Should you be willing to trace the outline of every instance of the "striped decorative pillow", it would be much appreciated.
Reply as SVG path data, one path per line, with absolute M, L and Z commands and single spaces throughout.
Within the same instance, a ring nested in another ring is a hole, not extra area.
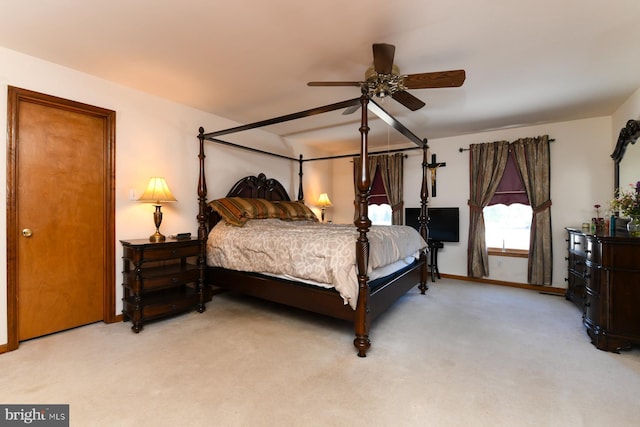
M 269 201 L 264 199 L 233 197 L 228 197 L 211 201 L 209 204 L 227 223 L 237 226 L 242 226 L 250 219 L 264 219 L 269 218 L 288 219 L 286 213 L 280 207 Z
M 281 208 L 288 216 L 284 219 L 293 220 L 309 220 L 317 222 L 318 220 L 317 216 L 313 212 L 313 211 L 302 202 L 298 201 L 275 201 L 273 203 Z

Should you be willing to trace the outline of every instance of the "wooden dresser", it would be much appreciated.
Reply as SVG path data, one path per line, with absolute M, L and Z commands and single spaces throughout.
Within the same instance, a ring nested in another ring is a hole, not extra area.
M 568 285 L 566 297 L 577 305 L 583 313 L 583 322 L 593 343 L 598 349 L 616 352 L 640 343 L 640 238 L 630 238 L 626 232 L 617 231 L 615 236 L 610 236 L 608 232 L 594 233 L 577 228 L 567 228 L 568 236 Z

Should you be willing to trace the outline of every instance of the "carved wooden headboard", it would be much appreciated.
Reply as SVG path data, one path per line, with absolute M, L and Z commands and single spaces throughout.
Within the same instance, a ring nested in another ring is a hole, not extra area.
M 233 197 L 256 198 L 265 199 L 271 201 L 289 201 L 291 200 L 284 186 L 277 180 L 273 178 L 268 179 L 264 173 L 261 173 L 257 176 L 248 176 L 241 179 L 235 183 L 225 197 Z M 211 230 L 222 218 L 207 204 L 208 229 L 207 232 Z
M 248 176 L 243 178 L 236 183 L 227 194 L 227 197 L 259 198 L 274 201 L 291 201 L 286 190 L 280 182 L 273 178 L 267 179 L 264 173 L 261 173 L 257 176 Z

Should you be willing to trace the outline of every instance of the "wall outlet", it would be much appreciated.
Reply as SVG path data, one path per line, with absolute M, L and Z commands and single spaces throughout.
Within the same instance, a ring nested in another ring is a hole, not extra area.
M 136 201 L 138 198 L 137 191 L 133 188 L 129 190 L 129 200 L 132 201 Z

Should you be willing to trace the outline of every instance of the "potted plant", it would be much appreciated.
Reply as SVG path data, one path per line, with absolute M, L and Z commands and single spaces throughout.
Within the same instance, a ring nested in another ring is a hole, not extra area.
M 618 212 L 623 216 L 630 219 L 627 225 L 627 229 L 631 237 L 640 237 L 640 180 L 635 184 L 628 184 L 632 188 L 626 191 L 618 190 L 615 198 L 611 202 L 611 210 Z

